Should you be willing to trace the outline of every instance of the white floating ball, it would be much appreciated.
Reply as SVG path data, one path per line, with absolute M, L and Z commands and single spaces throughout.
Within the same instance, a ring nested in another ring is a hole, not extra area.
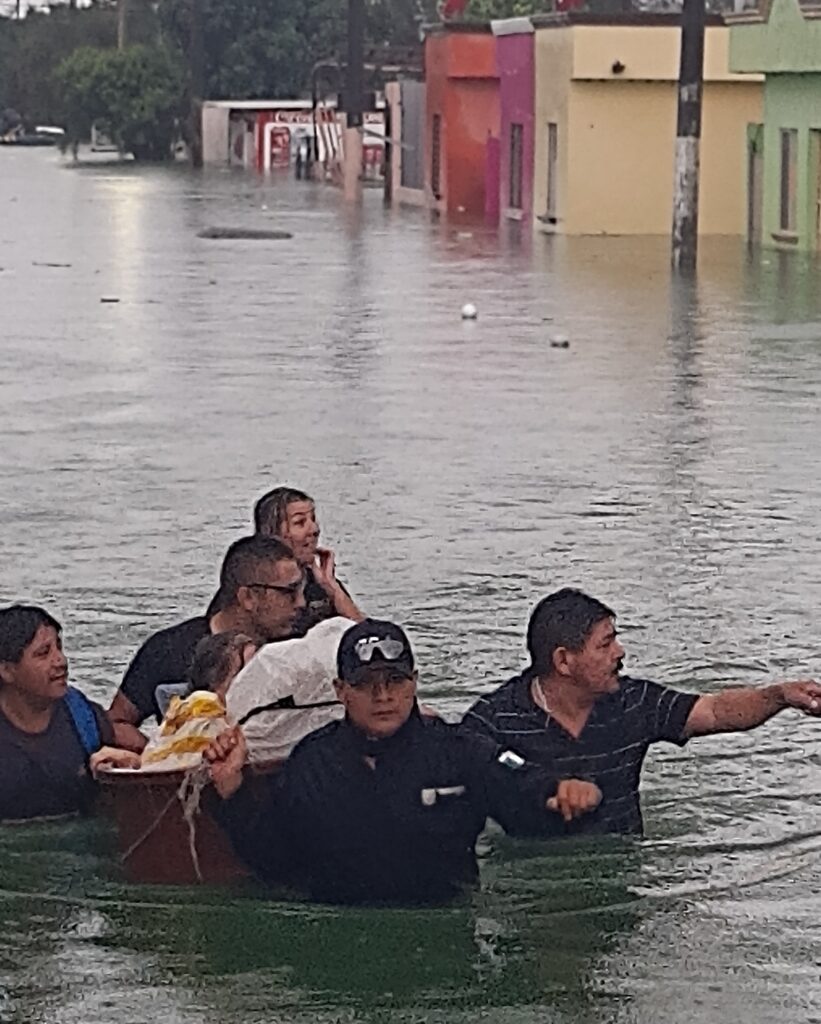
M 476 307 L 473 303 L 466 303 L 461 310 L 461 315 L 463 320 L 475 320 L 478 316 L 478 311 Z

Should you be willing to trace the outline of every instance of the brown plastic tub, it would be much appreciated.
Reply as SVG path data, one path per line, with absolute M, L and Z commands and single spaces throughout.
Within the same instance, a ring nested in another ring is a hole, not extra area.
M 153 884 L 225 884 L 249 874 L 235 855 L 228 837 L 207 810 L 208 800 L 203 792 L 198 813 L 194 816 L 193 838 L 178 795 L 185 772 L 114 772 L 99 773 L 104 805 L 117 825 L 120 851 L 127 879 L 131 882 Z M 277 771 L 283 762 L 277 761 L 256 765 L 251 768 L 246 785 L 259 787 L 262 778 Z

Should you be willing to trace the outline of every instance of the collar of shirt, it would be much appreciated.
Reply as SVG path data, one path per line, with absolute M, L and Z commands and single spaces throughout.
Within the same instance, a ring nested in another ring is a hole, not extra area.
M 342 723 L 347 742 L 352 750 L 360 757 L 369 757 L 377 759 L 387 756 L 392 756 L 414 742 L 419 730 L 424 727 L 416 702 L 408 719 L 398 731 L 391 736 L 383 739 L 374 739 L 367 736 L 351 724 L 347 716 Z

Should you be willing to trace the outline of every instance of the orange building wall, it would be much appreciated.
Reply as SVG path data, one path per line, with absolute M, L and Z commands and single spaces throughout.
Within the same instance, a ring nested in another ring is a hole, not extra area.
M 447 210 L 449 214 L 482 217 L 485 211 L 485 184 L 488 137 L 498 138 L 500 130 L 500 113 L 498 81 L 483 79 L 450 79 L 445 117 L 448 134 L 447 161 Z
M 498 137 L 500 128 L 499 83 L 496 75 L 495 40 L 490 33 L 460 33 L 430 35 L 426 40 L 425 55 L 427 93 L 426 186 L 431 195 L 433 116 L 438 113 L 442 118 L 441 148 L 440 201 L 433 204 L 453 216 L 482 217 L 485 212 L 485 184 L 488 136 Z

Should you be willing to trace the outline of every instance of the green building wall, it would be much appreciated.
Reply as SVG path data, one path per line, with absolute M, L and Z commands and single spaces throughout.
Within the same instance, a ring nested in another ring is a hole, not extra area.
M 821 74 L 767 74 L 764 93 L 762 245 L 808 251 L 819 246 L 817 219 L 819 161 L 821 152 Z M 795 167 L 795 215 L 794 240 L 782 232 L 780 219 L 781 209 L 781 129 L 797 130 L 797 147 Z
M 818 186 L 821 155 L 821 5 L 802 8 L 797 0 L 763 0 L 760 11 L 727 16 L 725 20 L 730 24 L 730 69 L 734 72 L 765 74 L 763 131 L 748 130 L 748 144 L 753 151 L 763 144 L 763 170 L 760 242 L 766 246 L 807 251 L 821 248 L 818 227 Z M 797 149 L 795 167 L 795 223 L 792 231 L 784 232 L 781 227 L 781 197 L 782 177 L 781 132 L 784 128 L 797 130 Z M 747 190 L 749 209 L 755 205 L 748 173 Z M 751 155 L 748 169 L 754 162 Z

